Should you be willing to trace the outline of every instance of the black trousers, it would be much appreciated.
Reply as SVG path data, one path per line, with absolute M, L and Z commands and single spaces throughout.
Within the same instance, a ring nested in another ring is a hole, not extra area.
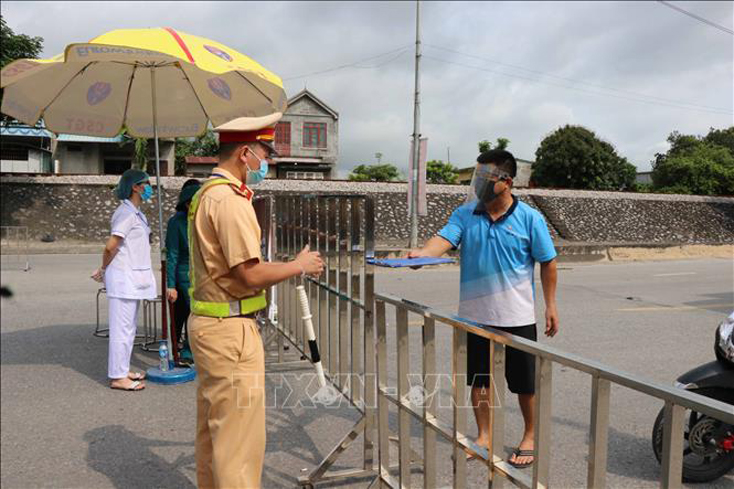
M 174 304 L 174 323 L 177 341 L 185 344 L 183 345 L 188 345 L 188 331 L 186 327 L 187 320 L 190 313 L 190 306 L 189 302 L 188 291 L 181 289 L 177 287 L 178 297 Z M 185 342 L 181 335 L 185 328 L 186 335 Z

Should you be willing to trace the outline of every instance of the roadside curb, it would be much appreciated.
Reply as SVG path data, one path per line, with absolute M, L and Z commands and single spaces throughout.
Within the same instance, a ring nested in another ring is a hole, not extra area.
M 592 262 L 615 261 L 665 260 L 699 258 L 734 258 L 734 245 L 728 244 L 621 243 L 581 243 L 557 242 L 555 246 L 558 253 L 558 262 Z M 38 242 L 31 245 L 19 255 L 70 254 L 101 254 L 105 243 L 76 243 L 62 242 L 42 243 Z M 409 252 L 409 248 L 390 246 L 378 246 L 375 251 L 375 258 L 395 258 L 404 256 Z M 0 246 L 0 255 L 7 256 L 19 254 L 17 250 L 6 246 Z M 447 254 L 458 259 L 459 255 L 456 251 L 452 251 Z M 151 252 L 158 253 L 157 246 Z
M 559 263 L 577 262 L 631 261 L 654 260 L 667 260 L 701 258 L 734 258 L 734 245 L 726 244 L 698 244 L 648 243 L 611 243 L 601 244 L 564 242 L 555 244 Z M 376 258 L 393 258 L 404 257 L 408 252 L 408 248 L 390 247 L 378 247 L 375 252 Z M 450 251 L 448 255 L 458 259 L 459 255 L 456 251 Z

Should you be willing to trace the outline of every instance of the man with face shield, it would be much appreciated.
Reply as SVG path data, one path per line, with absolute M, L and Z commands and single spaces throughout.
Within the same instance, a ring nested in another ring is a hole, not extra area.
M 546 309 L 545 318 L 545 334 L 551 338 L 558 332 L 559 324 L 556 303 L 556 252 L 543 216 L 537 211 L 512 195 L 512 185 L 517 169 L 516 160 L 510 152 L 503 150 L 489 150 L 479 156 L 466 203 L 454 211 L 445 227 L 422 248 L 409 252 L 409 257 L 439 257 L 451 249 L 460 248 L 461 275 L 459 317 L 535 341 L 537 337 L 534 303 L 534 264 L 540 262 L 541 280 Z M 506 378 L 510 392 L 517 393 L 525 427 L 523 437 L 508 462 L 517 467 L 527 467 L 533 463 L 535 358 L 531 355 L 508 347 L 506 354 Z M 467 340 L 467 384 L 472 387 L 471 394 L 478 431 L 477 444 L 487 447 L 489 438 L 489 410 L 492 405 L 489 396 L 489 340 L 469 333 Z
M 253 192 L 250 187 L 264 180 L 268 170 L 268 161 L 273 153 L 274 126 L 283 114 L 277 113 L 266 117 L 236 119 L 214 129 L 219 135 L 219 163 L 190 202 L 188 217 L 191 292 L 190 299 L 191 314 L 188 328 L 190 345 L 198 373 L 196 454 L 197 486 L 201 488 L 259 488 L 260 484 L 265 445 L 264 352 L 255 314 L 267 307 L 265 289 L 294 276 L 319 275 L 324 268 L 319 253 L 304 248 L 293 261 L 285 263 L 265 263 L 261 256 L 261 233 L 252 203 Z

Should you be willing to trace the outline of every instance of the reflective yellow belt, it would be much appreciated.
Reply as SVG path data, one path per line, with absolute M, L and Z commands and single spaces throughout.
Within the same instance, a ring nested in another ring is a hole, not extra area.
M 192 199 L 188 214 L 188 231 L 190 262 L 190 281 L 191 285 L 189 292 L 191 312 L 196 315 L 221 318 L 247 315 L 268 307 L 265 290 L 258 295 L 230 302 L 215 302 L 199 301 L 194 298 L 194 292 L 196 277 L 194 262 L 194 256 L 196 245 L 192 232 L 195 215 L 198 209 L 201 197 L 206 190 L 216 185 L 232 183 L 225 178 L 219 178 L 206 181 Z
M 263 292 L 258 295 L 236 301 L 228 302 L 211 302 L 199 301 L 191 298 L 191 309 L 192 313 L 202 316 L 222 318 L 247 315 L 268 307 L 267 306 L 266 294 Z

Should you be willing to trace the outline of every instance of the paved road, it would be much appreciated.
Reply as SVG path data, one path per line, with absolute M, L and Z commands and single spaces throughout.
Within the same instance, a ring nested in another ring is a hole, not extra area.
M 92 337 L 96 284 L 87 278 L 100 258 L 89 255 L 32 256 L 33 269 L 27 273 L 3 264 L 2 283 L 12 287 L 16 298 L 3 300 L 1 331 L 1 485 L 8 488 L 45 487 L 194 487 L 193 459 L 195 383 L 164 387 L 151 385 L 142 393 L 125 393 L 105 389 L 106 341 Z M 694 261 L 562 265 L 560 272 L 559 302 L 562 324 L 561 334 L 552 340 L 542 340 L 559 348 L 668 385 L 680 373 L 713 358 L 712 343 L 714 327 L 732 307 L 732 263 L 725 260 L 698 260 Z M 316 466 L 358 417 L 349 407 L 327 410 L 280 406 L 268 412 L 268 450 L 263 483 L 265 487 L 295 487 L 295 478 Z M 613 388 L 608 483 L 610 487 L 658 487 L 659 468 L 650 450 L 649 433 L 660 404 L 622 388 Z M 580 487 L 585 484 L 590 378 L 563 367 L 554 370 L 552 483 L 556 487 Z M 377 278 L 378 289 L 449 311 L 454 310 L 458 294 L 458 270 L 452 266 L 418 271 L 379 271 Z M 515 404 L 509 403 L 506 443 L 509 449 L 519 438 L 520 417 Z M 448 371 L 450 330 L 439 327 L 439 363 Z M 411 367 L 420 369 L 419 326 L 411 327 Z M 443 445 L 439 464 L 442 484 L 450 484 L 450 461 Z M 155 357 L 136 348 L 133 364 L 141 369 L 155 363 Z M 484 472 L 478 462 L 470 465 L 471 486 L 479 486 Z M 355 446 L 339 462 L 337 468 L 349 468 L 359 457 Z M 734 487 L 733 477 L 721 479 L 715 487 Z M 274 399 L 277 387 L 272 380 L 269 385 L 269 398 Z M 364 481 L 353 481 L 348 487 L 367 487 Z M 414 444 L 419 447 L 419 431 L 416 424 Z M 295 370 L 292 377 L 309 370 Z

